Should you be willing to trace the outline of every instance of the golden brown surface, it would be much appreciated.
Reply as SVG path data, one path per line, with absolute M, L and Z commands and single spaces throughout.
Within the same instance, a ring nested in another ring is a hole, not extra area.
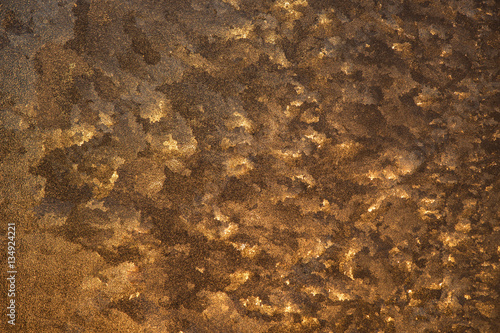
M 186 0 L 6 0 L 0 6 L 0 210 L 2 235 L 7 235 L 7 223 L 17 223 L 17 319 L 13 328 L 2 315 L 2 327 L 17 332 L 239 332 L 500 332 L 498 287 L 500 283 L 499 168 L 499 34 L 498 5 L 493 1 L 448 1 Z M 8 261 L 2 241 L 2 265 Z M 7 305 L 4 288 L 0 300 Z

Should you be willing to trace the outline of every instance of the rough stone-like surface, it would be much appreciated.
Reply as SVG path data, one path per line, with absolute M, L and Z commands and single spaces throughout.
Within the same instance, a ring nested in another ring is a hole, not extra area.
M 0 5 L 0 210 L 2 235 L 7 235 L 7 222 L 16 223 L 18 277 L 16 326 L 8 325 L 5 314 L 0 327 L 16 332 L 142 332 L 227 333 L 290 332 L 500 332 L 500 272 L 499 67 L 500 33 L 498 4 L 491 0 L 432 1 L 414 0 L 377 1 L 265 0 L 4 0 Z M 5 273 L 7 240 L 2 248 L 2 278 Z M 0 299 L 5 310 L 7 292 L 3 287 Z

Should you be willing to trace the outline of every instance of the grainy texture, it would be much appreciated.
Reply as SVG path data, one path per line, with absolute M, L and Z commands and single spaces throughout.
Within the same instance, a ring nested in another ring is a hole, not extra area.
M 2 235 L 7 234 L 7 222 L 17 223 L 19 277 L 16 326 L 6 329 L 22 332 L 236 332 L 483 332 L 499 332 L 500 237 L 499 212 L 499 6 L 493 1 L 442 1 L 188 0 L 5 0 L 0 6 L 0 210 Z

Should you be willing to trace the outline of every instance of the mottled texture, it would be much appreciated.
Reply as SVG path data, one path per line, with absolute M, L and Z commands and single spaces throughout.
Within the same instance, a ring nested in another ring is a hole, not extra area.
M 7 222 L 16 222 L 18 246 L 18 315 L 13 332 L 190 332 L 325 332 L 499 332 L 500 237 L 499 146 L 499 6 L 493 1 L 448 1 L 190 0 L 6 0 L 0 6 L 0 210 L 2 234 L 7 234 Z

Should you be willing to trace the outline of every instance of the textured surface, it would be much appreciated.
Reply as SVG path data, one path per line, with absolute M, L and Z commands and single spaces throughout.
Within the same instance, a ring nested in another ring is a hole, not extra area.
M 494 1 L 444 1 L 168 0 L 6 0 L 0 6 L 0 210 L 2 234 L 7 234 L 7 222 L 17 223 L 19 273 L 17 326 L 7 328 L 24 332 L 432 332 L 498 332 L 500 268 L 498 58 L 500 35 L 498 8 Z

